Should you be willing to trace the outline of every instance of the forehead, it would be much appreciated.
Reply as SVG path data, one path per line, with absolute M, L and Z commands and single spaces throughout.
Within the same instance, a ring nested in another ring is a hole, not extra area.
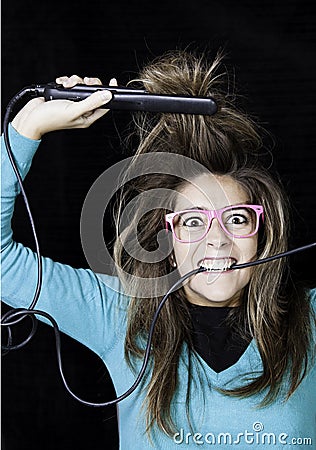
M 248 195 L 242 186 L 230 176 L 225 175 L 221 176 L 210 174 L 203 174 L 194 178 L 184 185 L 177 195 L 176 204 L 176 210 L 186 209 L 196 207 L 201 207 L 207 209 L 219 209 L 229 205 L 241 204 L 249 201 Z

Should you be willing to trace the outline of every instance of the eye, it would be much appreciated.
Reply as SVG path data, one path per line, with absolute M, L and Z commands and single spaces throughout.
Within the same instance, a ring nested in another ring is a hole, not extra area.
M 249 224 L 249 218 L 244 215 L 240 214 L 233 214 L 229 216 L 228 216 L 225 221 L 226 224 L 235 225 Z
M 201 218 L 196 216 L 191 216 L 193 217 L 182 218 L 182 224 L 183 226 L 192 227 L 197 227 L 204 226 L 204 222 Z

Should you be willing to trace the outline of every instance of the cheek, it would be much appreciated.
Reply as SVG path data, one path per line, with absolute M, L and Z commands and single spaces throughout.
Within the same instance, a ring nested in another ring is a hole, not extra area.
M 253 271 L 254 270 L 250 267 L 251 268 L 247 268 L 236 271 L 237 279 L 241 286 L 241 287 L 245 287 L 249 282 L 251 278 Z
M 181 277 L 182 276 L 193 270 L 198 268 L 197 262 L 203 259 L 206 255 L 206 251 L 205 246 L 201 245 L 187 244 L 177 242 L 174 246 L 174 255 L 177 266 L 177 269 Z
M 181 275 L 187 272 L 188 272 L 187 268 L 193 268 L 192 265 L 192 260 L 193 252 L 192 245 L 184 244 L 176 241 L 175 240 L 173 249 L 176 263 L 177 263 L 177 267 Z
M 257 253 L 258 244 L 258 240 L 257 235 L 254 236 L 250 238 L 247 238 L 238 242 L 238 251 L 240 255 L 240 259 L 244 262 L 248 262 L 249 261 L 255 257 Z
M 242 239 L 242 238 L 233 240 L 233 251 L 239 263 L 251 261 L 257 259 L 258 245 L 258 236 L 257 234 L 251 237 Z

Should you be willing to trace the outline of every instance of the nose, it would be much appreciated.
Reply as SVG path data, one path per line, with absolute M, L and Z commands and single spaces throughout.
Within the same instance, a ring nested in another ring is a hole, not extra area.
M 213 218 L 208 232 L 206 238 L 208 246 L 209 245 L 213 247 L 218 248 L 222 247 L 228 244 L 229 242 L 229 237 L 222 228 L 217 218 Z

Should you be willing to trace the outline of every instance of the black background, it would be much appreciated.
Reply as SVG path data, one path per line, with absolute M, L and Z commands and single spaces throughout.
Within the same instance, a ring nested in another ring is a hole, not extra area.
M 316 20 L 313 0 L 263 1 L 240 0 L 164 2 L 124 1 L 106 2 L 98 0 L 53 3 L 40 0 L 24 1 L 4 0 L 3 5 L 3 36 L 2 107 L 18 91 L 26 85 L 51 81 L 57 76 L 75 74 L 100 77 L 106 84 L 111 77 L 116 77 L 122 85 L 135 76 L 139 67 L 167 50 L 186 47 L 208 49 L 215 53 L 219 47 L 226 47 L 228 67 L 235 67 L 237 91 L 246 95 L 246 106 L 275 137 L 274 159 L 282 179 L 290 195 L 294 213 L 294 226 L 291 247 L 315 241 L 316 208 L 315 193 L 315 107 L 316 99 L 315 76 Z M 36 338 L 22 350 L 7 355 L 3 362 L 3 448 L 8 450 L 45 449 L 117 449 L 118 445 L 115 409 L 92 409 L 76 403 L 65 391 L 58 376 L 52 330 L 41 323 Z M 121 144 L 121 136 L 130 119 L 129 115 L 117 113 L 113 117 L 107 116 L 89 129 L 57 132 L 45 136 L 25 183 L 36 222 L 43 255 L 77 267 L 87 267 L 81 247 L 79 229 L 81 206 L 88 191 L 95 179 L 109 166 L 127 155 Z M 115 396 L 104 366 L 95 355 L 63 335 L 63 352 L 68 380 L 75 392 L 88 400 L 105 401 Z M 13 225 L 16 239 L 33 248 L 32 236 L 22 202 L 18 199 Z M 314 285 L 313 251 L 292 258 L 292 264 L 297 278 Z M 29 326 L 25 323 L 18 332 L 23 336 Z

